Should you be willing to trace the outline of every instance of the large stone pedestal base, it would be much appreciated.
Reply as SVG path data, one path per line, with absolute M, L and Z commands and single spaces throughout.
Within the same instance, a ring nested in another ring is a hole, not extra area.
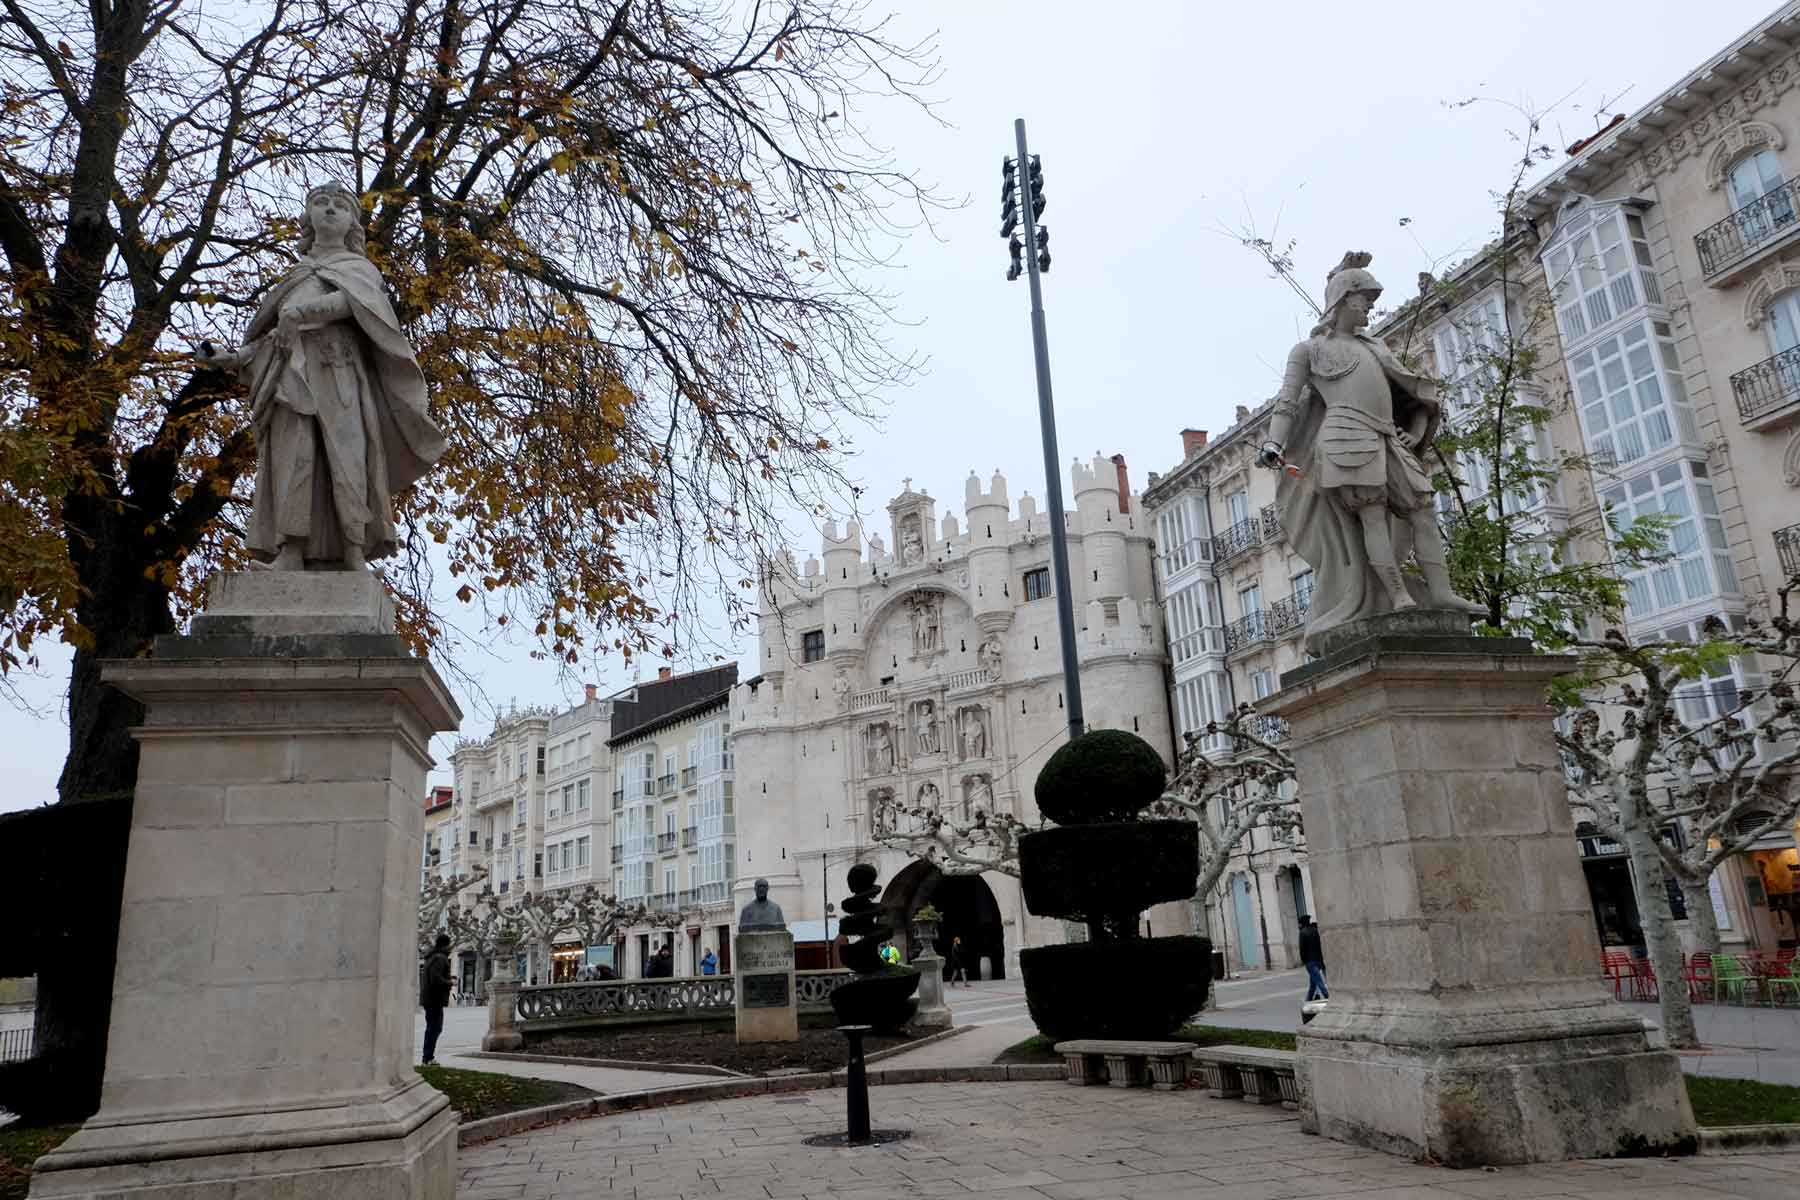
M 1695 1125 L 1675 1055 L 1649 1050 L 1641 1021 L 1614 1001 L 1599 977 L 1600 954 L 1545 697 L 1546 686 L 1571 660 L 1533 654 L 1527 642 L 1377 632 L 1283 677 L 1283 690 L 1260 707 L 1288 720 L 1299 773 L 1312 878 L 1331 989 L 1331 1003 L 1298 1037 L 1302 1127 L 1342 1140 L 1459 1167 L 1693 1148 Z
M 405 655 L 377 580 L 366 573 L 229 575 L 213 583 L 217 614 L 195 621 L 195 637 L 160 639 L 153 658 L 109 663 L 104 678 L 144 704 L 108 1045 L 100 1111 L 33 1173 L 32 1197 L 90 1196 L 132 1200 L 345 1200 L 351 1197 L 452 1200 L 456 1115 L 411 1069 L 419 966 L 417 903 L 429 739 L 459 722 L 456 707 L 430 664 Z
M 791 932 L 777 929 L 738 933 L 733 942 L 736 1038 L 739 1043 L 789 1041 L 798 1041 L 797 1005 L 794 942 Z
M 954 1024 L 953 1015 L 944 998 L 943 959 L 934 953 L 927 952 L 916 957 L 912 964 L 919 972 L 918 1005 L 911 1023 L 915 1028 L 951 1028 Z

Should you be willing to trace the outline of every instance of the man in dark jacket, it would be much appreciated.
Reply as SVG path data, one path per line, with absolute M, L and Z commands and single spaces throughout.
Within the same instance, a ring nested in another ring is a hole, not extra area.
M 426 1025 L 423 1048 L 423 1063 L 427 1065 L 435 1064 L 435 1049 L 443 1028 L 444 1011 L 450 997 L 451 981 L 449 954 L 451 939 L 447 934 L 439 934 L 432 951 L 426 960 L 421 998 L 421 1003 L 426 1015 Z
M 1325 980 L 1325 969 L 1319 932 L 1311 917 L 1303 914 L 1299 917 L 1300 929 L 1298 938 L 1301 961 L 1307 970 L 1309 980 L 1306 1000 L 1326 999 L 1329 995 Z

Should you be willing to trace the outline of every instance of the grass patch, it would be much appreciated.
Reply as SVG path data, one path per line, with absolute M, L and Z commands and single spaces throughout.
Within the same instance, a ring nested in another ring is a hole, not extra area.
M 46 1154 L 59 1145 L 80 1127 L 76 1124 L 20 1128 L 16 1126 L 0 1127 L 0 1200 L 23 1200 L 29 1188 L 31 1168 L 36 1159 Z
M 1168 1040 L 1186 1041 L 1198 1046 L 1227 1044 L 1278 1050 L 1294 1050 L 1296 1045 L 1295 1034 L 1288 1032 L 1203 1025 L 1186 1025 Z M 996 1059 L 996 1063 L 1052 1063 L 1061 1061 L 1054 1051 L 1054 1040 L 1041 1034 L 1023 1040 L 1005 1049 Z
M 1705 1127 L 1800 1123 L 1800 1087 L 1772 1084 L 1751 1080 L 1686 1075 L 1685 1079 L 1688 1093 L 1698 1125 Z
M 590 1089 L 571 1083 L 518 1077 L 501 1074 L 433 1066 L 418 1066 L 417 1071 L 430 1085 L 446 1095 L 465 1122 L 594 1095 Z

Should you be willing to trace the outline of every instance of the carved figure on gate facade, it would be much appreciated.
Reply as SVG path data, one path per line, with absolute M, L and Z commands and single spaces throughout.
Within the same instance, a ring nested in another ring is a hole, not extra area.
M 920 755 L 932 755 L 940 752 L 938 725 L 934 703 L 929 700 L 921 700 L 913 704 L 913 727 L 916 753 Z

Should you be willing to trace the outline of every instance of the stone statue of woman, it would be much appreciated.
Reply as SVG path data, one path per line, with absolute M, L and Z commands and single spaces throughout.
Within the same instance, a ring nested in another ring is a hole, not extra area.
M 196 356 L 204 364 L 237 370 L 248 385 L 259 460 L 246 542 L 253 555 L 278 570 L 363 569 L 366 560 L 394 554 L 396 540 L 392 496 L 424 475 L 446 450 L 444 437 L 430 419 L 424 377 L 387 298 L 379 272 L 365 255 L 358 198 L 339 182 L 309 190 L 301 220 L 300 261 L 260 304 L 239 348 L 221 351 L 204 342 Z

